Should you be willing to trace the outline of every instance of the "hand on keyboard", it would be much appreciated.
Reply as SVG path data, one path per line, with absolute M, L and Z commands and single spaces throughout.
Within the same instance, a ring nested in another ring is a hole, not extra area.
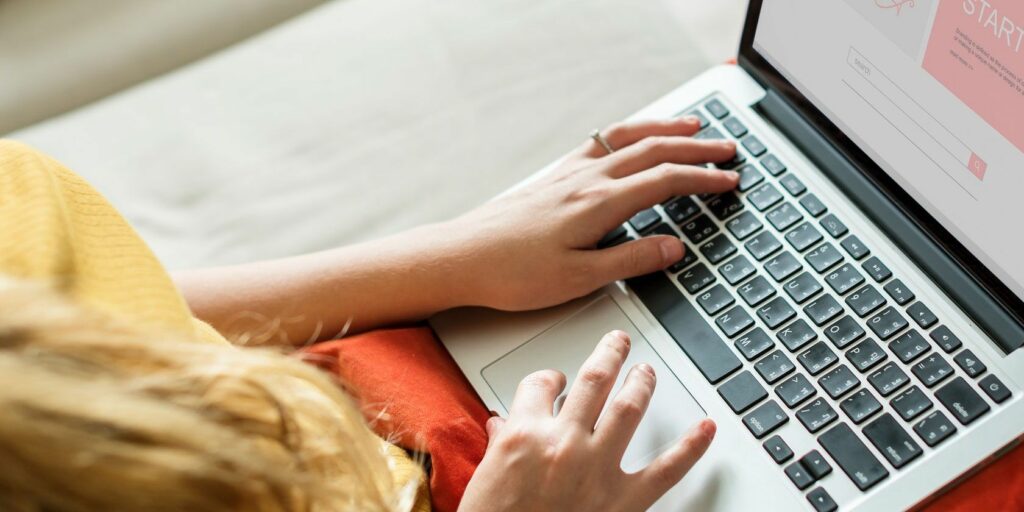
M 622 457 L 651 399 L 656 384 L 653 368 L 643 364 L 633 367 L 602 417 L 598 420 L 629 351 L 629 339 L 625 333 L 616 331 L 605 335 L 593 353 L 584 363 L 560 410 L 554 414 L 556 400 L 566 385 L 565 375 L 552 370 L 537 372 L 525 378 L 519 385 L 507 420 L 492 418 L 487 425 L 490 438 L 486 454 L 469 484 L 459 511 L 554 511 L 571 510 L 644 511 L 680 480 L 705 452 L 715 434 L 715 424 L 706 419 L 698 423 L 675 445 L 637 473 L 627 474 L 620 469 Z
M 622 123 L 601 132 L 616 152 L 610 154 L 594 141 L 588 141 L 551 172 L 540 179 L 452 221 L 444 227 L 452 239 L 448 256 L 458 262 L 468 303 L 506 310 L 526 310 L 555 305 L 588 293 L 610 282 L 664 269 L 683 258 L 684 246 L 677 236 L 652 236 L 631 242 L 622 228 L 621 239 L 601 240 L 604 236 L 630 218 L 634 225 L 644 224 L 647 212 L 659 217 L 650 207 L 674 196 L 723 192 L 737 187 L 738 174 L 705 168 L 704 163 L 731 159 L 735 154 L 734 142 L 693 139 L 700 123 L 694 118 Z M 655 226 L 638 226 L 639 232 Z

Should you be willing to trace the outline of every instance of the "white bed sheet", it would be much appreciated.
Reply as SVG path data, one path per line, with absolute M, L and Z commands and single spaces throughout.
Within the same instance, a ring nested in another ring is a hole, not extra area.
M 337 0 L 216 55 L 82 109 L 12 135 L 60 159 L 89 180 L 125 214 L 170 269 L 231 263 L 312 251 L 398 231 L 417 224 L 449 218 L 489 198 L 584 140 L 590 130 L 625 116 L 729 53 L 739 33 L 742 0 L 658 0 L 635 2 L 608 0 Z

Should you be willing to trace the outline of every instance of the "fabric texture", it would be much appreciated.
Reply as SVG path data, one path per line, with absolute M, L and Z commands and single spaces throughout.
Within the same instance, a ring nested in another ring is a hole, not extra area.
M 135 231 L 107 201 L 86 182 L 54 160 L 20 143 L 0 140 L 0 273 L 14 277 L 52 281 L 78 303 L 144 329 L 179 334 L 182 340 L 228 344 L 226 340 L 210 326 L 194 318 L 167 272 Z M 424 479 L 423 471 L 404 451 L 388 444 L 392 475 L 399 486 L 414 478 Z M 413 510 L 419 512 L 431 510 L 424 484 Z
M 319 344 L 309 349 L 321 366 L 340 376 L 368 406 L 367 413 L 371 417 L 383 411 L 386 418 L 373 426 L 378 433 L 399 432 L 397 443 L 407 448 L 430 453 L 433 463 L 430 483 L 434 507 L 440 511 L 454 511 L 486 447 L 487 437 L 484 425 L 490 415 L 454 362 L 428 326 L 372 332 L 344 340 Z M 1024 511 L 1024 444 L 1017 447 L 958 486 L 917 509 L 925 512 Z

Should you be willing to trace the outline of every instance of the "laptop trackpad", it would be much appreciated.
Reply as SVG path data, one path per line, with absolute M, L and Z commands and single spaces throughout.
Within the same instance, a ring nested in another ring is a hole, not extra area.
M 508 412 L 516 389 L 521 379 L 534 371 L 551 368 L 564 372 L 568 381 L 566 392 L 571 387 L 579 368 L 605 333 L 617 329 L 629 333 L 631 341 L 631 350 L 611 395 L 615 396 L 629 368 L 643 361 L 653 367 L 657 376 L 657 385 L 649 408 L 623 458 L 622 468 L 629 472 L 641 469 L 673 443 L 698 420 L 706 416 L 705 412 L 665 364 L 632 322 L 611 298 L 604 295 L 576 311 L 566 318 L 486 367 L 482 371 L 482 375 Z M 556 404 L 556 409 L 564 398 L 564 392 Z

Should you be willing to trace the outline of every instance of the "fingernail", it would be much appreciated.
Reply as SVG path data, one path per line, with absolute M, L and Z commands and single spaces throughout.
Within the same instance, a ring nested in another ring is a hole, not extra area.
M 739 173 L 735 171 L 727 171 L 726 174 L 730 179 L 734 180 L 738 180 L 739 178 Z
M 702 421 L 700 427 L 702 433 L 706 436 L 709 441 L 713 439 L 717 430 L 717 427 L 713 420 L 706 419 Z
M 687 123 L 694 124 L 699 123 L 699 119 L 695 116 L 685 116 L 681 118 L 682 121 Z
M 646 363 L 641 363 L 637 365 L 638 368 L 643 371 L 649 375 L 653 378 L 656 378 L 655 372 L 653 368 L 651 366 Z
M 613 330 L 610 334 L 618 338 L 625 343 L 627 347 L 631 346 L 630 338 L 629 338 L 628 334 L 620 330 Z
M 734 149 L 737 147 L 736 146 L 735 142 L 728 140 L 723 140 L 721 143 L 725 148 L 730 149 Z
M 659 247 L 661 254 L 664 265 L 668 265 L 674 263 L 682 258 L 682 247 L 678 240 L 666 239 L 659 244 Z

